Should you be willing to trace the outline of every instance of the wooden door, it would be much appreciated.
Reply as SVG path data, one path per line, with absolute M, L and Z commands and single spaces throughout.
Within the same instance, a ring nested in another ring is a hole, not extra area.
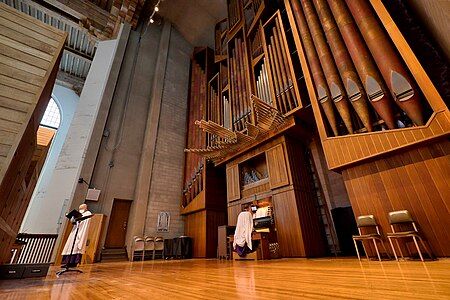
M 126 200 L 114 199 L 113 206 L 110 217 L 106 239 L 105 244 L 105 248 L 122 248 L 125 246 L 126 234 L 128 222 L 129 214 L 132 201 Z

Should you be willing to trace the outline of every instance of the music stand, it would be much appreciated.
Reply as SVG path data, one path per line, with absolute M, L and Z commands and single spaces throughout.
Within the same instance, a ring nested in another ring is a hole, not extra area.
M 75 210 L 73 210 L 65 216 L 69 219 L 73 219 L 72 224 L 77 227 L 72 245 L 69 259 L 69 263 L 66 264 L 64 268 L 57 272 L 56 271 L 56 276 L 58 277 L 62 274 L 68 272 L 75 272 L 82 273 L 84 272 L 80 270 L 75 268 L 72 268 L 68 265 L 70 265 L 70 260 L 72 257 L 75 244 L 79 229 L 79 225 L 81 221 L 83 221 L 92 217 L 93 215 L 84 216 L 79 212 Z

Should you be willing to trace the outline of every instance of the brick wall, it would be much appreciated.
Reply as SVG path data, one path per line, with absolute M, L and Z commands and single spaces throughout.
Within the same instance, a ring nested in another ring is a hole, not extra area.
M 184 226 L 180 211 L 180 205 L 184 159 L 184 154 L 186 127 L 187 101 L 189 75 L 190 55 L 193 49 L 176 30 L 172 28 L 167 65 L 164 83 L 160 120 L 158 129 L 150 193 L 145 230 L 145 234 L 156 235 L 157 216 L 160 211 L 169 211 L 171 216 L 169 232 L 162 236 L 168 237 L 184 235 Z

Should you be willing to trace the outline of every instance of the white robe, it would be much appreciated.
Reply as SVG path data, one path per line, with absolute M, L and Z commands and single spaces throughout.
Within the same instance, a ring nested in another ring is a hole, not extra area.
M 251 213 L 247 211 L 243 211 L 245 212 L 241 212 L 238 216 L 237 222 L 236 229 L 234 236 L 233 248 L 236 248 L 236 244 L 237 246 L 244 247 L 246 243 L 248 247 L 251 251 L 252 249 L 252 241 L 253 221 L 253 217 Z
M 73 244 L 76 231 L 78 226 L 79 228 L 72 254 L 84 254 L 86 249 L 86 243 L 88 234 L 90 219 L 88 219 L 78 223 L 73 226 L 71 233 L 70 233 L 63 250 L 61 255 L 70 255 Z M 86 211 L 81 214 L 84 216 L 92 215 L 91 211 Z

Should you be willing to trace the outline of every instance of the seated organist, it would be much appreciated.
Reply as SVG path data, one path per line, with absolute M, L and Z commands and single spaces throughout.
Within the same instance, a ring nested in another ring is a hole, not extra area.
M 245 256 L 252 251 L 253 247 L 252 246 L 253 219 L 251 211 L 251 206 L 246 206 L 242 212 L 238 216 L 234 237 L 233 246 L 234 251 L 237 252 L 240 257 L 244 257 Z
M 233 246 L 234 251 L 241 257 L 245 257 L 248 254 L 256 250 L 257 246 L 252 244 L 253 220 L 253 216 L 252 212 L 256 207 L 249 205 L 243 208 L 244 209 L 238 216 L 234 237 Z

